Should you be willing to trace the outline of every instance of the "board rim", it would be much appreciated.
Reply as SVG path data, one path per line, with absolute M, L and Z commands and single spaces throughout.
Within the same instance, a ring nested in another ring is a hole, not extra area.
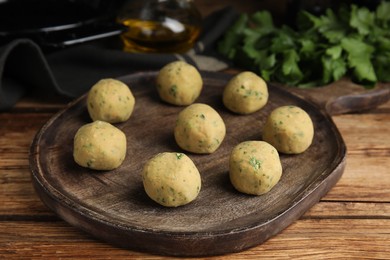
M 74 208 L 67 198 L 53 186 L 48 186 L 43 182 L 47 181 L 41 176 L 42 171 L 39 159 L 39 144 L 44 135 L 47 128 L 70 108 L 79 104 L 87 96 L 85 94 L 71 102 L 64 108 L 58 112 L 47 121 L 36 134 L 30 147 L 30 166 L 33 184 L 36 191 L 42 201 L 58 215 L 71 224 L 100 238 L 115 245 L 132 249 L 166 255 L 187 256 L 196 256 L 217 255 L 229 253 L 238 252 L 256 245 L 260 244 L 275 234 L 273 234 L 253 242 L 244 244 L 238 247 L 233 246 L 211 252 L 195 251 L 178 251 L 174 248 L 158 247 L 150 249 L 150 248 L 133 247 L 119 241 L 112 243 L 111 239 L 98 234 L 89 228 L 81 226 L 79 223 L 73 220 L 74 216 L 69 216 L 69 214 L 80 214 L 80 219 L 87 220 L 102 224 L 113 231 L 120 230 L 126 233 L 130 236 L 136 235 L 149 236 L 151 240 L 170 239 L 177 241 L 181 240 L 193 243 L 216 243 L 216 240 L 230 239 L 238 235 L 243 235 L 255 233 L 273 223 L 284 220 L 287 213 L 292 212 L 293 216 L 286 225 L 275 232 L 278 233 L 293 222 L 302 215 L 324 196 L 337 182 L 344 170 L 346 161 L 346 146 L 341 135 L 330 116 L 324 111 L 317 109 L 328 122 L 337 138 L 337 148 L 338 154 L 332 162 L 331 169 L 327 175 L 321 174 L 308 186 L 305 193 L 301 193 L 292 202 L 294 205 L 289 206 L 286 210 L 279 212 L 271 219 L 236 229 L 228 231 L 225 230 L 220 232 L 196 231 L 187 232 L 181 231 L 161 231 L 157 232 L 150 229 L 114 224 L 93 215 L 92 210 L 82 206 L 82 212 L 79 205 Z M 272 86 L 285 94 L 292 96 L 296 99 L 307 103 L 311 106 L 318 107 L 313 104 L 288 91 L 277 86 Z M 139 72 L 124 76 L 118 79 L 123 79 L 145 75 L 150 76 L 156 75 L 157 71 L 149 71 L 147 72 Z M 206 77 L 213 75 L 218 75 L 218 77 L 231 77 L 231 74 L 219 73 L 201 72 Z M 299 212 L 298 207 L 302 206 L 310 196 L 315 196 L 315 199 L 309 204 L 305 206 L 303 212 Z M 53 207 L 53 202 L 57 203 L 59 207 Z M 326 180 L 332 180 L 327 183 Z

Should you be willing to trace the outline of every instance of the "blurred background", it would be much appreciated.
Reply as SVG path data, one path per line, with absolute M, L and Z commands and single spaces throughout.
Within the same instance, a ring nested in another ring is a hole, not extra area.
M 122 33 L 126 28 L 119 25 L 117 18 L 119 13 L 123 12 L 124 6 L 133 6 L 135 10 L 141 10 L 142 6 L 149 5 L 149 9 L 161 4 L 169 3 L 175 9 L 188 9 L 189 3 L 200 12 L 200 16 L 204 18 L 217 11 L 229 6 L 238 12 L 252 13 L 259 10 L 269 10 L 273 15 L 276 23 L 293 23 L 297 12 L 301 9 L 317 14 L 323 13 L 326 8 L 334 8 L 343 3 L 353 3 L 374 8 L 381 0 L 346 0 L 342 1 L 330 0 L 232 0 L 219 1 L 199 0 L 148 0 L 144 1 L 132 0 L 94 0 L 90 1 L 84 0 L 1 0 L 0 5 L 0 44 L 4 44 L 13 39 L 22 38 L 31 38 L 46 49 L 69 46 L 81 43 L 109 37 Z

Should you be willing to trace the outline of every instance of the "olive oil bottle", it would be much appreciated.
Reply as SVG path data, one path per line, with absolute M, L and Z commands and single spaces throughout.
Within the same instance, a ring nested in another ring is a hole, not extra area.
M 128 52 L 179 53 L 183 53 L 190 49 L 200 34 L 201 28 L 201 16 L 191 0 L 147 0 L 143 1 L 131 0 L 125 3 L 118 15 L 117 22 L 127 27 L 127 30 L 121 34 L 124 50 Z

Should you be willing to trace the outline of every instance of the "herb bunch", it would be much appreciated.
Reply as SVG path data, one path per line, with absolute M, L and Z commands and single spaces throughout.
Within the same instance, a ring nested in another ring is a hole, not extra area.
M 367 86 L 372 86 L 377 82 L 390 82 L 390 1 L 382 1 L 375 10 L 371 11 L 365 7 L 359 7 L 355 5 L 343 6 L 336 11 L 328 8 L 323 16 L 316 16 L 304 11 L 300 11 L 296 24 L 296 29 L 286 25 L 275 27 L 271 14 L 267 11 L 259 11 L 251 15 L 242 14 L 228 30 L 218 44 L 218 52 L 239 65 L 256 72 L 266 80 L 283 83 L 291 86 L 308 87 L 326 85 L 345 76 L 350 78 L 355 82 Z

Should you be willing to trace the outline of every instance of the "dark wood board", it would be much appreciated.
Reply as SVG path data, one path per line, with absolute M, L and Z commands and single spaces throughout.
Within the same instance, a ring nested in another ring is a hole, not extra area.
M 302 215 L 332 188 L 341 176 L 345 167 L 346 147 L 336 127 L 329 116 L 316 106 L 276 86 L 269 85 L 270 98 L 266 106 L 258 112 L 250 115 L 237 115 L 225 110 L 221 98 L 223 88 L 232 75 L 228 74 L 203 72 L 204 88 L 197 102 L 209 104 L 217 110 L 224 120 L 227 128 L 226 138 L 216 152 L 210 155 L 198 155 L 187 153 L 197 166 L 202 176 L 202 189 L 197 199 L 188 205 L 176 208 L 165 208 L 155 203 L 148 197 L 143 189 L 141 174 L 144 163 L 156 153 L 168 151 L 182 152 L 174 140 L 173 129 L 177 115 L 183 108 L 166 104 L 159 100 L 155 87 L 156 72 L 143 72 L 119 78 L 130 86 L 136 99 L 135 111 L 127 122 L 115 125 L 127 135 L 127 155 L 123 164 L 115 170 L 101 172 L 79 167 L 72 158 L 73 138 L 78 128 L 90 121 L 85 103 L 86 96 L 79 98 L 48 121 L 36 135 L 31 146 L 30 163 L 33 184 L 42 201 L 64 220 L 98 238 L 117 246 L 158 254 L 184 256 L 218 255 L 241 251 L 260 244 L 281 231 Z M 237 192 L 230 183 L 228 175 L 228 158 L 233 147 L 242 141 L 251 140 L 261 140 L 262 126 L 271 110 L 282 105 L 298 105 L 309 113 L 314 123 L 315 133 L 313 144 L 304 153 L 297 155 L 281 155 L 283 174 L 279 183 L 267 194 L 260 196 L 250 196 Z

